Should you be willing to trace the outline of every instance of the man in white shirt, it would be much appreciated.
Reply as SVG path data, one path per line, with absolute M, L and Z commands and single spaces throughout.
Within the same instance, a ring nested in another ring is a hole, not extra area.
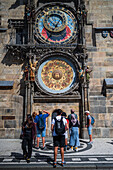
M 61 165 L 64 166 L 64 155 L 65 139 L 65 132 L 68 128 L 67 126 L 67 122 L 65 118 L 61 116 L 62 112 L 62 110 L 60 109 L 58 109 L 56 118 L 52 120 L 51 131 L 52 129 L 53 135 L 54 151 L 54 162 L 53 166 L 54 168 L 56 167 L 56 163 L 57 155 L 58 147 L 60 147 L 61 152 L 61 156 L 62 160 Z M 57 128 L 57 122 L 62 126 L 61 128 Z M 57 131 L 60 129 L 60 131 L 62 131 L 61 133 Z

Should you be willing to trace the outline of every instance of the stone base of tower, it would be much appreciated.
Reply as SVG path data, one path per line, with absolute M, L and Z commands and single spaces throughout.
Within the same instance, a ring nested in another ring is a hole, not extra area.
M 81 131 L 81 138 L 84 139 L 89 139 L 88 132 L 87 133 L 87 128 L 83 128 Z

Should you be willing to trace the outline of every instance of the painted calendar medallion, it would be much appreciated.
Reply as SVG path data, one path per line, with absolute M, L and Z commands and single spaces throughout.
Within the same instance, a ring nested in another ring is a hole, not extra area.
M 67 91 L 72 87 L 76 80 L 76 70 L 72 63 L 68 60 L 62 57 L 62 58 L 53 57 L 53 58 L 47 60 L 40 65 L 38 72 L 38 81 L 42 88 L 43 88 L 47 91 L 54 94 L 58 93 L 62 93 Z

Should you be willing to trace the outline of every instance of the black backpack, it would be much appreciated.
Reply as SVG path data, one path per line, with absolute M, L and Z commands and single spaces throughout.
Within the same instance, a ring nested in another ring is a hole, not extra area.
M 45 126 L 45 121 L 44 123 L 43 115 L 41 116 L 39 116 L 38 123 L 37 122 L 38 127 L 40 130 L 44 130 Z
M 60 120 L 57 120 L 55 117 L 55 131 L 57 135 L 63 135 L 65 132 L 65 126 L 63 122 L 63 118 L 62 116 Z

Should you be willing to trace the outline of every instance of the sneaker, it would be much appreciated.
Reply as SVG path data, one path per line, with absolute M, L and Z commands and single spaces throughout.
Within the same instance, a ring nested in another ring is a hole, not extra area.
M 61 162 L 61 166 L 65 167 L 64 166 L 64 164 L 66 164 L 65 160 L 64 162 Z
M 26 160 L 28 156 L 28 155 L 27 151 L 26 154 L 23 155 L 23 158 Z
M 39 149 L 39 147 L 35 146 L 36 149 Z
M 27 158 L 27 163 L 30 163 L 30 158 Z
M 56 162 L 53 163 L 53 168 L 56 168 Z
M 70 148 L 69 151 L 73 151 L 73 148 Z
M 91 144 L 92 146 L 93 142 L 93 141 L 92 141 L 87 144 Z
M 46 150 L 46 147 L 42 147 L 42 150 Z
M 78 147 L 75 147 L 75 151 L 78 152 Z

